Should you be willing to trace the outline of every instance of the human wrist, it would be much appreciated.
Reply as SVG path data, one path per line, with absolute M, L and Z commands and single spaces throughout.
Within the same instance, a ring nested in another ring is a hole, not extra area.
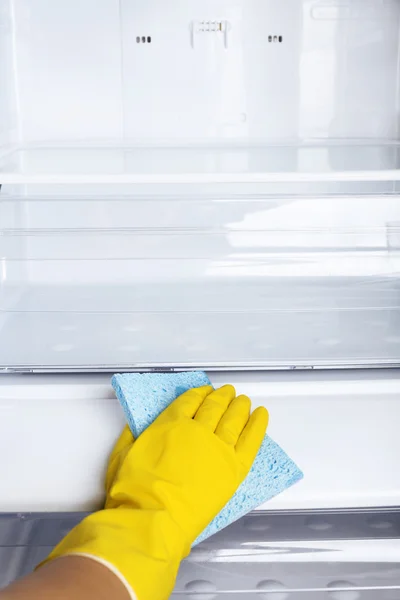
M 54 550 L 43 564 L 64 556 L 77 555 L 91 557 L 120 575 L 120 580 L 125 581 L 139 600 L 165 600 L 172 591 L 181 560 L 190 552 L 190 543 L 165 510 L 149 510 L 120 507 L 114 509 L 104 510 L 89 516 L 70 532 Z M 160 580 L 164 584 L 160 590 Z

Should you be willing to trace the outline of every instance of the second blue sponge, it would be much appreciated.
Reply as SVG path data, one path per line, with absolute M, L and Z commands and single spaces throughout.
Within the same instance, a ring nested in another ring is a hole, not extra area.
M 302 472 L 280 447 L 268 436 L 266 436 L 258 453 L 252 468 L 250 472 L 233 497 L 198 538 L 194 545 L 206 539 L 285 490 L 303 477 Z M 186 372 L 182 373 L 147 373 L 143 374 L 133 373 L 113 375 L 112 384 L 123 409 L 130 428 L 136 439 L 173 400 L 189 389 L 211 384 L 206 374 L 202 372 Z

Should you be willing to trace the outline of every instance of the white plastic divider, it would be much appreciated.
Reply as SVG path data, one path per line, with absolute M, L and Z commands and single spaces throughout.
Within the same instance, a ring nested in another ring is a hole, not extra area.
M 211 140 L 208 144 L 194 139 L 184 142 L 155 140 L 151 143 L 133 140 L 129 145 L 117 139 L 109 143 L 41 144 L 14 145 L 0 156 L 0 183 L 9 184 L 170 184 L 241 184 L 375 182 L 400 181 L 399 144 L 396 140 L 352 139 L 337 140 L 301 139 L 274 142 L 269 139 L 255 140 L 245 138 L 240 141 L 219 143 Z
M 269 433 L 304 470 L 304 480 L 266 505 L 261 509 L 303 509 L 398 506 L 400 502 L 400 472 L 398 465 L 400 446 L 398 427 L 400 412 L 400 370 L 367 371 L 344 372 L 218 373 L 210 374 L 213 384 L 234 383 L 238 393 L 246 393 L 252 398 L 253 406 L 266 405 L 270 413 Z M 9 376 L 0 377 L 0 473 L 0 512 L 59 511 L 95 510 L 102 502 L 105 470 L 109 453 L 124 424 L 124 417 L 112 390 L 109 375 Z
M 83 184 L 170 184 L 220 184 L 241 183 L 246 184 L 269 183 L 284 183 L 353 182 L 400 181 L 400 168 L 390 170 L 354 171 L 322 172 L 323 173 L 307 172 L 237 173 L 178 173 L 174 174 L 164 173 L 141 174 L 133 173 L 100 174 L 94 173 L 81 174 L 77 173 L 17 173 L 7 172 L 0 172 L 0 184 L 14 185 L 31 184 Z

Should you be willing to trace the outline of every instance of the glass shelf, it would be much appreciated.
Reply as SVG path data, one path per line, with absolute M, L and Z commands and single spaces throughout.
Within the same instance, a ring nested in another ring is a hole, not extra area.
M 7 184 L 168 184 L 218 184 L 241 183 L 250 184 L 308 182 L 361 182 L 400 181 L 399 143 L 362 140 L 324 140 L 326 141 L 282 143 L 254 142 L 241 143 L 233 141 L 229 144 L 204 144 L 188 143 L 181 145 L 142 144 L 129 146 L 97 145 L 89 146 L 84 144 L 12 146 L 0 153 L 0 183 Z

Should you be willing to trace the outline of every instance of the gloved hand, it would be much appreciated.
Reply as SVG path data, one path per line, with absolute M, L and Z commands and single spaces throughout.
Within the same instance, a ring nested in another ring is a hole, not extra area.
M 171 404 L 135 442 L 129 430 L 125 429 L 111 456 L 106 481 L 106 498 L 105 509 L 88 517 L 71 532 L 52 552 L 48 560 L 71 554 L 91 557 L 112 569 L 139 600 L 162 600 L 168 598 L 173 588 L 180 562 L 190 551 L 192 543 L 231 498 L 249 471 L 264 437 L 268 421 L 268 412 L 263 408 L 257 408 L 250 417 L 251 402 L 245 395 L 237 397 L 233 386 L 225 386 L 215 392 L 210 385 L 188 391 Z

